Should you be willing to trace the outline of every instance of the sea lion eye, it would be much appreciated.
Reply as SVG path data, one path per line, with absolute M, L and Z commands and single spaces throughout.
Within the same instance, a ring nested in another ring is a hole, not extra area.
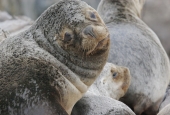
M 90 16 L 92 19 L 96 19 L 96 17 L 94 13 L 92 12 L 91 11 Z
M 114 78 L 116 78 L 118 74 L 117 72 L 114 72 L 112 76 Z
M 70 33 L 66 32 L 64 36 L 64 41 L 66 42 L 71 41 L 72 37 Z

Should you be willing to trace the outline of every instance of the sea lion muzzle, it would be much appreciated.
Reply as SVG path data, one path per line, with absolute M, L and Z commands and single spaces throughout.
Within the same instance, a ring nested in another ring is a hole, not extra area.
M 107 46 L 109 42 L 109 36 L 110 38 L 108 30 L 103 26 L 101 25 L 89 25 L 85 27 L 82 32 L 82 37 L 85 38 L 82 43 L 83 49 L 87 51 L 86 55 L 88 55 L 92 53 L 93 51 L 93 53 L 99 50 L 104 49 L 103 47 Z
M 96 38 L 96 36 L 94 32 L 93 31 L 92 25 L 91 27 L 90 25 L 86 27 L 83 31 L 83 32 L 85 35 L 89 35 L 94 38 Z

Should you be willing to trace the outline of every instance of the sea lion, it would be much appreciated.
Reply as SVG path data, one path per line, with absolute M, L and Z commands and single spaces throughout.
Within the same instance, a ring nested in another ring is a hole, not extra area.
M 69 115 L 73 106 L 82 96 L 86 92 L 89 87 L 95 80 L 102 70 L 106 62 L 108 56 L 110 40 L 109 37 L 109 33 L 103 21 L 95 10 L 84 2 L 76 0 L 65 0 L 53 5 L 44 12 L 35 22 L 30 28 L 19 34 L 13 37 L 9 37 L 0 43 L 0 115 L 5 115 L 65 115 L 67 111 Z
M 130 72 L 128 68 L 115 65 L 111 63 L 106 63 L 106 64 L 103 69 L 99 76 L 95 81 L 90 87 L 86 93 L 85 95 L 97 95 L 109 97 L 118 100 L 123 96 L 124 96 L 128 89 L 130 84 L 131 79 Z
M 108 62 L 121 66 L 129 67 L 132 77 L 130 86 L 124 97 L 120 99 L 122 101 L 134 110 L 137 115 L 141 115 L 143 113 L 147 115 L 156 115 L 159 108 L 161 102 L 163 98 L 167 87 L 170 80 L 170 66 L 168 57 L 159 39 L 155 33 L 140 19 L 141 10 L 144 2 L 144 0 L 101 0 L 97 11 L 104 21 L 109 30 L 110 34 L 111 42 L 111 48 L 109 54 Z
M 162 110 L 161 109 L 157 115 L 169 115 L 170 113 L 170 104 L 166 105 Z
M 107 97 L 105 96 L 89 95 L 87 96 L 83 96 L 83 98 L 80 98 L 82 99 L 78 101 L 74 107 L 71 115 L 135 115 L 135 114 L 128 106 L 121 102 L 112 98 Z

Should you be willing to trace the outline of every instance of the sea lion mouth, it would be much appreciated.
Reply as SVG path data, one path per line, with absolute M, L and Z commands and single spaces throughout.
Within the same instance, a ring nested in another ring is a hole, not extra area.
M 82 32 L 82 38 L 83 36 L 82 44 L 82 48 L 85 52 L 86 50 L 86 55 L 88 55 L 100 52 L 99 50 L 103 51 L 107 49 L 108 49 L 109 42 L 110 38 L 109 33 L 107 29 L 107 28 L 102 25 L 89 25 L 85 27 Z
M 108 34 L 107 37 L 100 41 L 99 42 L 95 49 L 97 49 L 104 46 L 108 43 L 110 37 L 109 36 Z
M 107 37 L 105 37 L 104 39 L 100 40 L 95 47 L 87 52 L 86 55 L 95 54 L 95 53 L 101 53 L 101 51 L 105 51 L 105 50 L 108 50 L 108 47 L 110 42 L 109 41 L 110 41 L 110 35 L 107 35 Z M 100 51 L 100 50 L 102 50 Z

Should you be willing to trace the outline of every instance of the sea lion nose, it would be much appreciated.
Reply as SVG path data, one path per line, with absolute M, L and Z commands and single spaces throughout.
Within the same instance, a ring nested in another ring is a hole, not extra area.
M 96 38 L 96 36 L 93 30 L 93 27 L 89 25 L 89 26 L 86 27 L 83 32 L 85 35 L 89 35 L 94 38 Z

